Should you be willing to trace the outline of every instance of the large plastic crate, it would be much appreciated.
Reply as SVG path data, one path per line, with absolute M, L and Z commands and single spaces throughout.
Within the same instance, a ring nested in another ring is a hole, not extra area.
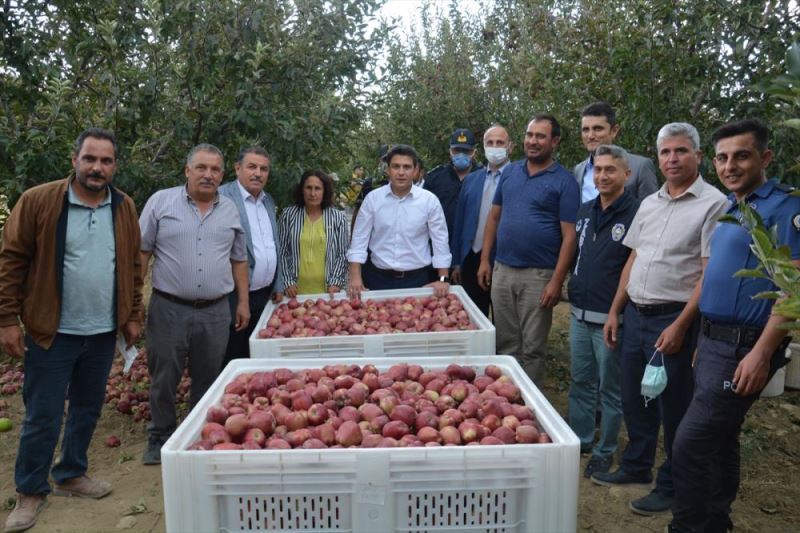
M 450 292 L 457 295 L 473 323 L 479 329 L 462 331 L 404 333 L 310 337 L 302 338 L 258 339 L 258 331 L 263 328 L 277 306 L 270 302 L 265 308 L 249 341 L 250 358 L 362 357 L 399 356 L 446 356 L 496 352 L 494 324 L 479 310 L 461 286 L 450 286 Z M 433 295 L 433 288 L 372 291 L 361 293 L 364 300 L 385 300 L 391 298 L 420 297 Z M 329 299 L 328 293 L 298 296 L 299 301 L 321 298 Z M 345 292 L 340 292 L 334 297 L 339 300 L 348 298 Z
M 187 447 L 199 437 L 207 409 L 221 399 L 225 385 L 241 373 L 285 367 L 296 370 L 339 363 L 372 364 L 383 370 L 402 360 L 393 358 L 370 359 L 325 359 L 313 361 L 259 360 L 234 360 L 224 371 L 162 449 L 162 473 L 167 532 L 202 531 L 301 531 L 369 533 L 400 532 L 487 532 L 500 533 L 575 532 L 579 478 L 579 440 L 511 356 L 466 356 L 445 358 L 403 358 L 402 362 L 421 365 L 427 369 L 439 369 L 453 362 L 480 370 L 487 364 L 496 364 L 519 385 L 525 403 L 535 410 L 538 420 L 554 441 L 549 444 L 415 448 L 222 451 L 186 451 Z

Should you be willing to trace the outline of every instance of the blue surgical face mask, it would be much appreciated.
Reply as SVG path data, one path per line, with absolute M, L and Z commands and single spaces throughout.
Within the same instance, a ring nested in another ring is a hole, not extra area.
M 644 374 L 641 383 L 641 394 L 644 396 L 645 406 L 652 400 L 659 396 L 665 389 L 667 385 L 667 375 L 664 363 L 663 353 L 656 349 L 645 368 Z M 657 354 L 661 354 L 661 364 L 657 366 L 653 364 Z
M 471 164 L 471 156 L 467 154 L 461 153 L 457 153 L 453 155 L 452 154 L 451 159 L 452 163 L 455 169 L 461 171 L 470 168 Z

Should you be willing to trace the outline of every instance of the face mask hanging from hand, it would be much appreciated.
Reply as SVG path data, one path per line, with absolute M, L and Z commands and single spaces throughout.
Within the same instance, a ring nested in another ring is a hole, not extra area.
M 667 385 L 667 375 L 664 363 L 664 357 L 662 352 L 655 350 L 646 367 L 641 383 L 641 393 L 644 397 L 645 407 L 652 400 L 659 396 L 665 389 Z M 653 364 L 654 360 L 659 353 L 661 356 L 661 364 L 657 366 Z

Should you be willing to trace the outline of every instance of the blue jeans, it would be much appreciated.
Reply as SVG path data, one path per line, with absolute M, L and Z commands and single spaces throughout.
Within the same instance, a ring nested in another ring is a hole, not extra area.
M 603 340 L 603 326 L 579 320 L 572 315 L 570 326 L 571 382 L 568 399 L 569 413 L 569 424 L 580 440 L 582 449 L 592 445 L 595 431 L 595 413 L 597 394 L 599 389 L 602 416 L 599 439 L 592 454 L 602 457 L 610 457 L 617 450 L 617 439 L 623 418 L 620 385 L 620 353 L 608 347 Z
M 671 469 L 672 445 L 679 424 L 691 400 L 693 390 L 692 357 L 696 344 L 699 327 L 699 318 L 695 320 L 685 333 L 682 345 L 678 352 L 664 356 L 664 364 L 667 373 L 668 383 L 663 393 L 645 406 L 644 399 L 641 393 L 641 382 L 645 368 L 653 354 L 656 341 L 664 329 L 674 322 L 680 313 L 676 312 L 654 316 L 641 315 L 629 303 L 624 312 L 625 333 L 623 337 L 621 355 L 623 412 L 629 438 L 629 442 L 623 455 L 621 467 L 626 473 L 639 476 L 649 474 L 654 464 L 659 430 L 663 422 L 663 438 L 666 460 L 659 468 L 656 479 L 656 490 L 668 496 L 673 496 L 674 490 Z
M 106 385 L 114 356 L 116 333 L 112 332 L 88 336 L 57 334 L 50 348 L 46 350 L 26 336 L 27 351 L 24 358 L 24 371 L 23 400 L 26 408 L 15 469 L 15 480 L 18 492 L 25 494 L 46 494 L 50 492 L 48 476 L 61 428 L 65 399 L 70 400 L 62 443 L 62 451 L 59 463 L 52 468 L 52 477 L 58 483 L 84 475 L 88 467 L 87 451 L 103 406 Z

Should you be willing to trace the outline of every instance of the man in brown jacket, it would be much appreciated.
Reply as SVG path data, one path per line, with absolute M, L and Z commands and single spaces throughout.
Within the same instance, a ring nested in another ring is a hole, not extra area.
M 74 176 L 29 189 L 21 196 L 4 227 L 0 259 L 0 349 L 13 357 L 24 357 L 23 397 L 26 409 L 15 469 L 15 479 L 18 495 L 16 506 L 7 519 L 5 532 L 25 530 L 33 526 L 50 490 L 48 472 L 55 482 L 54 495 L 100 498 L 112 491 L 109 483 L 87 477 L 87 450 L 100 415 L 118 332 L 130 347 L 139 337 L 143 315 L 141 269 L 139 259 L 140 234 L 135 206 L 129 197 L 110 185 L 117 166 L 117 142 L 112 132 L 94 128 L 84 131 L 76 140 L 72 161 Z M 69 403 L 59 463 L 50 469 L 60 431 L 66 397 Z

